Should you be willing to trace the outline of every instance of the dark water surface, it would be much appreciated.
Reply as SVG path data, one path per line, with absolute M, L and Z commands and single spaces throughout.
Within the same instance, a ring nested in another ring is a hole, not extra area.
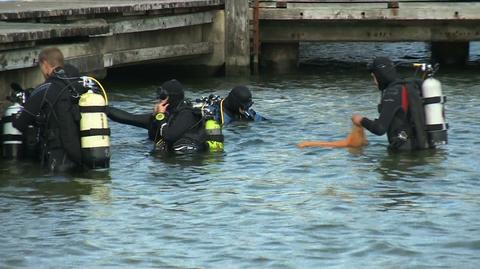
M 351 129 L 350 115 L 356 111 L 375 118 L 378 95 L 363 65 L 372 55 L 364 55 L 368 49 L 393 53 L 394 58 L 404 64 L 429 57 L 421 44 L 368 45 L 330 47 L 305 45 L 303 57 L 320 68 L 305 67 L 298 74 L 261 76 L 241 79 L 209 78 L 181 79 L 188 88 L 187 96 L 199 96 L 214 92 L 224 96 L 235 84 L 249 84 L 253 90 L 256 110 L 272 120 L 255 124 L 241 124 L 225 128 L 226 146 L 224 154 L 169 159 L 148 155 L 152 145 L 146 138 L 146 130 L 110 122 L 112 130 L 112 153 L 111 170 L 78 175 L 54 176 L 46 175 L 34 165 L 2 161 L 0 165 L 0 268 L 478 268 L 480 264 L 480 127 L 480 97 L 479 68 L 473 55 L 472 65 L 461 69 L 443 68 L 437 73 L 448 99 L 449 145 L 439 150 L 412 154 L 390 155 L 386 150 L 386 138 L 368 134 L 370 145 L 358 150 L 313 148 L 299 149 L 295 144 L 303 140 L 335 140 L 344 138 Z M 118 77 L 108 82 L 111 104 L 135 112 L 151 111 L 154 88 L 162 82 L 156 80 L 128 79 Z M 401 73 L 412 74 L 405 67 Z

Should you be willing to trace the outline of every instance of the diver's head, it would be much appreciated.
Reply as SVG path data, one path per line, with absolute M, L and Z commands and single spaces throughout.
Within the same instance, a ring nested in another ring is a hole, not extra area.
M 225 107 L 230 111 L 233 113 L 238 114 L 242 114 L 246 111 L 253 105 L 252 96 L 252 95 L 249 89 L 245 86 L 237 86 L 233 88 L 225 99 Z
M 51 47 L 43 49 L 40 53 L 38 57 L 38 61 L 40 68 L 41 71 L 44 77 L 47 78 L 53 75 L 55 70 L 59 68 L 63 68 L 64 64 L 64 56 L 62 52 L 56 47 Z
M 372 73 L 377 84 L 379 89 L 383 90 L 392 82 L 398 78 L 398 75 L 394 64 L 389 58 L 385 57 L 376 57 L 372 62 L 367 65 L 368 71 Z
M 168 98 L 168 101 L 169 105 L 168 109 L 171 110 L 175 109 L 179 104 L 183 102 L 184 98 L 184 94 L 183 85 L 178 81 L 174 79 L 173 79 L 163 83 L 157 90 L 157 98 L 160 100 L 164 100 Z

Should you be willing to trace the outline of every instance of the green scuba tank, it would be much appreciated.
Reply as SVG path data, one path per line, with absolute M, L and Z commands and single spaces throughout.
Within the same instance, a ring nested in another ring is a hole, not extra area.
M 206 141 L 210 152 L 219 152 L 223 151 L 224 147 L 224 138 L 222 132 L 222 128 L 220 124 L 212 118 L 206 120 L 205 124 L 205 128 L 207 135 L 207 141 Z
M 204 127 L 205 125 L 206 139 L 206 143 L 210 152 L 222 152 L 224 149 L 224 137 L 222 133 L 222 128 L 220 123 L 215 120 L 215 116 L 216 112 L 215 110 L 218 106 L 219 101 L 221 100 L 220 96 L 210 95 L 210 96 L 197 99 L 192 107 L 200 109 L 203 118 L 205 122 Z

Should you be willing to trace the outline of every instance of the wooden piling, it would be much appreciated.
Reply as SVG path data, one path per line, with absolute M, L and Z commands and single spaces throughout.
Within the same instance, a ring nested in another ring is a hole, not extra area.
M 225 70 L 227 76 L 249 74 L 250 60 L 250 45 L 249 22 L 249 4 L 247 0 L 225 0 Z

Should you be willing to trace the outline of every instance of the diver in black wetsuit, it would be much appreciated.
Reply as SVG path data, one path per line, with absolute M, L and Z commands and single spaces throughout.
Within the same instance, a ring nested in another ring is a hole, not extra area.
M 42 50 L 39 55 L 39 63 L 41 71 L 45 78 L 45 82 L 34 89 L 28 98 L 23 109 L 12 121 L 13 126 L 22 132 L 26 137 L 28 148 L 29 146 L 34 153 L 37 149 L 37 141 L 40 146 L 40 158 L 43 164 L 52 171 L 64 171 L 74 168 L 81 167 L 80 129 L 79 125 L 80 115 L 78 103 L 78 96 L 84 91 L 77 82 L 78 77 L 73 78 L 68 74 L 64 68 L 64 60 L 62 52 L 57 48 L 53 47 Z M 69 65 L 67 68 L 69 72 L 76 72 L 75 68 Z M 36 140 L 37 135 L 39 140 Z
M 253 111 L 252 104 L 253 106 L 252 94 L 248 87 L 242 85 L 234 87 L 229 93 L 228 96 L 217 103 L 214 109 L 215 113 L 215 120 L 223 125 L 226 125 L 234 122 L 243 121 L 262 121 L 267 119 L 261 115 L 254 110 Z
M 425 130 L 425 119 L 420 90 L 421 86 L 421 81 L 415 80 L 401 80 L 398 75 L 394 65 L 392 61 L 385 57 L 376 57 L 370 65 L 369 63 L 368 69 L 371 73 L 375 83 L 381 92 L 381 102 L 378 108 L 380 114 L 378 119 L 372 120 L 358 114 L 352 115 L 352 122 L 357 125 L 364 127 L 371 132 L 377 135 L 387 134 L 390 149 L 395 151 L 399 150 L 406 151 L 428 148 Z
M 107 110 L 108 117 L 114 121 L 125 124 L 147 129 L 149 138 L 155 142 L 155 150 L 166 152 L 183 153 L 199 152 L 206 150 L 206 135 L 203 124 L 203 119 L 200 111 L 193 109 L 192 105 L 184 99 L 184 92 L 182 84 L 176 80 L 171 80 L 163 83 L 157 91 L 157 96 L 159 100 L 155 106 L 153 113 L 137 114 L 133 114 L 110 106 Z

